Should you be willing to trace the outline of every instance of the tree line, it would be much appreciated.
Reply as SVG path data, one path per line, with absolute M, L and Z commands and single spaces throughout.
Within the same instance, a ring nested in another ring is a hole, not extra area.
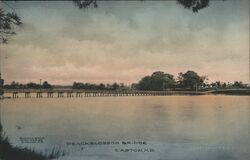
M 85 83 L 79 82 L 74 82 L 72 86 L 72 89 L 79 89 L 94 90 L 124 90 L 129 89 L 129 86 L 126 86 L 122 83 L 119 84 L 115 82 L 116 83 L 110 84 L 106 84 L 102 83 L 98 84 Z
M 158 72 L 155 72 L 150 75 L 143 77 L 138 83 L 134 84 L 133 83 L 135 89 L 140 90 L 147 90 L 151 91 L 152 90 L 156 91 L 173 90 L 199 90 L 220 89 L 224 89 L 243 88 L 247 88 L 248 86 L 247 84 L 243 84 L 243 82 L 237 81 L 233 83 L 229 83 L 223 82 L 218 81 L 210 83 L 206 82 L 207 79 L 208 81 L 208 77 L 199 75 L 194 71 L 188 71 L 184 73 L 180 72 L 176 78 L 175 79 L 173 75 L 160 71 L 156 71 Z
M 161 71 L 157 71 L 157 72 L 152 73 L 152 75 L 146 76 L 141 79 L 137 84 L 134 84 L 134 87 L 139 90 L 153 90 L 158 91 L 169 90 L 184 89 L 188 89 L 193 90 L 198 89 L 198 87 L 202 86 L 206 78 L 206 76 L 199 76 L 196 72 L 192 71 L 188 71 L 185 73 L 180 72 L 176 80 L 174 77 L 174 76 L 168 73 L 165 73 Z
M 39 84 L 32 82 L 30 82 L 26 84 L 24 84 L 13 81 L 13 82 L 9 84 L 6 84 L 2 87 L 5 89 L 53 89 L 53 86 L 46 81 L 43 82 L 43 84 Z
M 178 90 L 198 90 L 221 89 L 245 88 L 249 88 L 247 84 L 239 81 L 235 81 L 234 83 L 222 82 L 218 81 L 210 83 L 206 82 L 209 78 L 206 76 L 202 76 L 194 71 L 180 72 L 176 78 L 171 74 L 160 71 L 156 71 L 149 75 L 143 77 L 136 83 L 130 85 L 126 85 L 122 83 L 117 83 L 117 82 L 110 84 L 106 84 L 102 83 L 98 84 L 90 83 L 78 82 L 74 82 L 70 87 L 73 89 L 97 90 L 134 90 L 155 91 Z M 45 81 L 41 84 L 39 84 L 32 82 L 25 84 L 20 83 L 13 81 L 12 83 L 3 85 L 1 88 L 8 89 L 52 89 L 56 87 L 56 86 L 49 83 L 50 82 Z

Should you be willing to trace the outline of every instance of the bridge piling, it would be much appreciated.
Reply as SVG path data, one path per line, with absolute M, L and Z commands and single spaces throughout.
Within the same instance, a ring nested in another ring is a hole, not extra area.
M 60 98 L 64 97 L 64 92 L 58 92 L 58 98 Z
M 30 92 L 25 92 L 25 98 L 31 98 Z
M 42 92 L 37 92 L 36 98 L 37 97 L 38 98 L 42 98 L 43 97 Z
M 18 98 L 18 92 L 13 92 L 13 96 L 11 97 L 15 98 Z
M 53 98 L 53 92 L 48 92 L 47 95 L 48 98 Z

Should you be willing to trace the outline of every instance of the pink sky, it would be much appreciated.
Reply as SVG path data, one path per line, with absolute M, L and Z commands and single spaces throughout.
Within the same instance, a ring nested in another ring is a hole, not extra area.
M 249 26 L 248 1 L 232 2 L 214 2 L 207 8 L 195 14 L 172 2 L 148 2 L 144 3 L 134 2 L 101 2 L 98 9 L 78 10 L 71 2 L 17 2 L 15 8 L 25 24 L 20 28 L 16 29 L 17 35 L 13 36 L 8 45 L 2 45 L 0 49 L 1 55 L 1 73 L 7 84 L 13 81 L 25 83 L 32 81 L 37 82 L 41 79 L 46 80 L 53 84 L 71 84 L 75 81 L 98 83 L 102 82 L 107 83 L 117 82 L 126 84 L 136 82 L 142 77 L 156 71 L 163 71 L 177 76 L 178 72 L 184 72 L 188 70 L 194 70 L 199 74 L 208 76 L 210 82 L 218 80 L 228 82 L 239 81 L 248 82 L 249 74 Z

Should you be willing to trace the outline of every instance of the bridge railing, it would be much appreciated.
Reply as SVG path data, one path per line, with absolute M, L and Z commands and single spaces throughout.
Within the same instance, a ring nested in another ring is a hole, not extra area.
M 184 93 L 182 94 L 189 93 L 199 93 L 199 91 L 176 91 L 172 90 L 164 91 L 151 91 L 133 90 L 95 90 L 77 89 L 4 89 L 3 92 L 6 93 L 36 93 L 40 92 L 44 93 L 55 92 L 71 92 L 75 93 L 79 92 L 86 93 L 139 93 L 155 94 L 160 93 Z

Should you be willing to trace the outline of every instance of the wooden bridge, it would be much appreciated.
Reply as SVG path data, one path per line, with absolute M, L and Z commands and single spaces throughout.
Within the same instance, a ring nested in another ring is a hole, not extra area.
M 102 97 L 131 96 L 158 96 L 177 95 L 202 95 L 207 94 L 207 92 L 189 91 L 148 91 L 128 90 L 99 90 L 90 90 L 70 89 L 7 89 L 9 90 L 4 90 L 4 97 L 9 98 L 61 98 L 65 97 L 69 98 L 76 97 Z

